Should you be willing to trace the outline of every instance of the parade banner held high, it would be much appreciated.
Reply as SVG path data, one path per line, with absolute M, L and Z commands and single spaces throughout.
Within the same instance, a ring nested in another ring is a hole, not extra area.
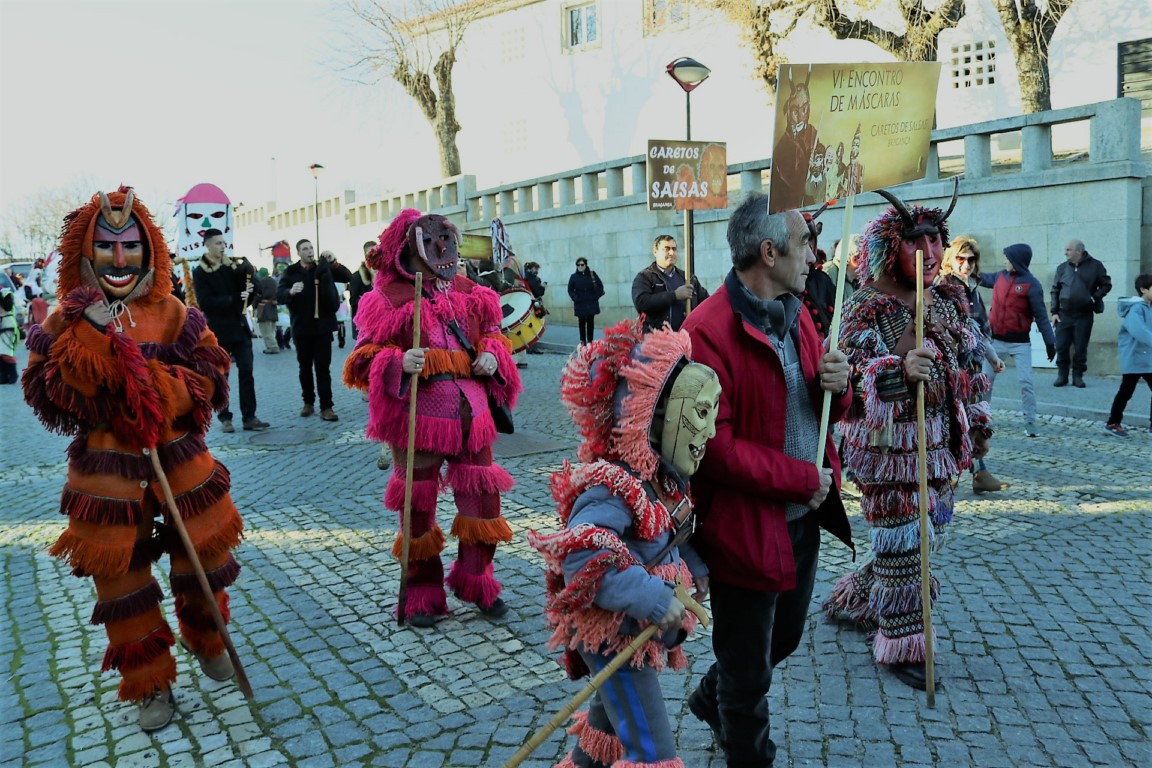
M 671 140 L 649 140 L 647 158 L 648 210 L 695 210 L 722 209 L 727 207 L 727 171 L 726 144 L 722 142 Z
M 789 64 L 780 67 L 776 100 L 769 207 L 772 212 L 817 205 L 835 199 L 919 179 L 925 175 L 941 63 L 937 62 L 905 63 Z

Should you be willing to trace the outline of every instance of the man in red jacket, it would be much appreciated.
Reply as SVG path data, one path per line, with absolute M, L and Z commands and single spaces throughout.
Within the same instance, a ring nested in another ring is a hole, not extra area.
M 683 326 L 692 338 L 695 359 L 717 371 L 722 389 L 715 438 L 711 440 L 693 484 L 701 525 L 692 542 L 710 569 L 711 602 L 714 615 L 713 647 L 716 660 L 687 701 L 692 713 L 710 725 L 731 766 L 772 766 L 777 747 L 769 736 L 768 693 L 774 668 L 799 646 L 812 593 L 823 526 L 851 547 L 850 529 L 839 492 L 839 458 L 829 435 L 818 433 L 823 392 L 833 392 L 832 419 L 837 421 L 851 402 L 846 355 L 826 351 L 799 297 L 815 261 L 808 225 L 797 210 L 768 215 L 768 196 L 753 193 L 732 214 L 727 233 L 733 265 L 722 288 L 690 314 Z M 822 468 L 814 464 L 820 440 L 825 442 L 827 460 Z

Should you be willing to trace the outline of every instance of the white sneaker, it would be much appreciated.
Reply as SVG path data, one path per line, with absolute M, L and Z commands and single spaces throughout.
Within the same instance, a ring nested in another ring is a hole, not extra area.
M 1024 431 L 1026 436 L 1032 438 L 1037 437 L 1038 433 L 1035 424 L 1029 423 L 1025 425 Z

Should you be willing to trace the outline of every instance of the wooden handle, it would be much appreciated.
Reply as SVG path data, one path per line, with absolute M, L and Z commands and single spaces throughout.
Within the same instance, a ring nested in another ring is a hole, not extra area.
M 929 525 L 927 466 L 925 382 L 917 382 L 917 433 L 919 480 L 919 507 L 922 619 L 925 636 L 925 664 L 927 704 L 929 708 L 935 708 L 934 660 L 934 649 L 931 611 Z M 923 250 L 916 250 L 916 303 L 915 332 L 917 348 L 922 348 L 924 343 L 924 325 L 925 319 L 923 273 Z
M 405 620 L 407 579 L 410 549 L 411 523 L 411 509 L 413 489 L 417 397 L 419 374 L 411 375 L 409 386 L 410 398 L 409 404 L 404 507 L 402 514 L 401 569 L 398 597 L 398 624 L 403 625 Z M 413 313 L 413 348 L 420 345 L 421 327 L 422 274 L 417 272 L 415 276 L 415 291 Z

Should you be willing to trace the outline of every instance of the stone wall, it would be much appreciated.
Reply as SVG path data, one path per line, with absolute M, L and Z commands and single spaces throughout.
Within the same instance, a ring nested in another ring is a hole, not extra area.
M 960 175 L 960 200 L 949 221 L 951 233 L 975 236 L 983 250 L 983 269 L 993 271 L 1002 265 L 1001 249 L 1019 241 L 1033 246 L 1032 269 L 1047 291 L 1068 239 L 1082 239 L 1089 253 L 1105 262 L 1115 286 L 1095 327 L 1089 365 L 1092 372 L 1116 372 L 1117 298 L 1133 294 L 1132 282 L 1140 272 L 1152 272 L 1152 196 L 1140 150 L 1140 102 L 1131 99 L 1118 100 L 934 131 L 926 179 L 892 189 L 904 199 L 921 204 L 947 206 L 955 175 Z M 551 284 L 545 300 L 552 313 L 549 322 L 574 324 L 566 287 L 577 257 L 585 256 L 607 287 L 598 323 L 601 327 L 633 314 L 629 290 L 635 273 L 651 262 L 651 244 L 657 233 L 671 233 L 683 244 L 683 214 L 646 209 L 644 156 L 636 156 L 479 191 L 469 175 L 446 180 L 437 186 L 379 200 L 345 204 L 342 223 L 321 221 L 328 239 L 358 254 L 361 241 L 375 238 L 398 211 L 409 206 L 448 214 L 465 232 L 485 234 L 493 217 L 501 217 L 519 260 L 540 262 L 542 278 Z M 710 291 L 719 285 L 729 265 L 726 237 L 727 210 L 695 212 L 695 272 Z M 257 234 L 264 243 L 310 235 L 315 221 L 275 229 L 256 211 L 240 215 L 237 239 Z M 767 189 L 770 159 L 729 166 L 730 207 L 748 191 Z M 877 194 L 858 195 L 850 230 L 858 233 L 887 204 Z M 821 245 L 828 249 L 845 229 L 842 203 L 824 212 Z M 1063 136 L 1070 130 L 1085 136 L 1087 146 L 1075 152 L 1054 144 L 1053 133 Z M 1044 365 L 1043 344 L 1037 343 L 1036 365 Z M 995 148 L 1019 146 L 1014 155 Z

